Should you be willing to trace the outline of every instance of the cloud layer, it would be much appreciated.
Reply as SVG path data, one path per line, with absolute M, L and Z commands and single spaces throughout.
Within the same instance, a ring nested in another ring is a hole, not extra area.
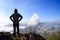
M 36 25 L 39 21 L 40 18 L 39 17 L 35 12 L 28 22 L 29 25 Z

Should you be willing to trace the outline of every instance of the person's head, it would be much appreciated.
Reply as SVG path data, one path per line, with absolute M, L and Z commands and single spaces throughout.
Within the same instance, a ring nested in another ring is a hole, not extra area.
M 18 13 L 18 10 L 16 9 L 15 8 L 14 13 Z

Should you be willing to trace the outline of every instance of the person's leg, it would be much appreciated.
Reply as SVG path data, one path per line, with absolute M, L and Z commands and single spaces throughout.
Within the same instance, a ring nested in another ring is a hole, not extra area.
M 19 32 L 19 24 L 17 24 L 17 32 L 19 37 L 20 37 Z
M 13 24 L 14 32 L 14 38 L 16 35 L 16 28 L 15 24 Z

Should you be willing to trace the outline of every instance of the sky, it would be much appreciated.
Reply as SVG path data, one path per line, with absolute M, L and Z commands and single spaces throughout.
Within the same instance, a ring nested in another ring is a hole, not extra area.
M 39 20 L 42 21 L 53 21 L 57 20 L 60 21 L 60 0 L 0 0 L 0 28 L 1 30 L 0 31 L 5 31 L 5 30 L 9 31 L 12 30 L 13 27 L 7 27 L 3 26 L 6 25 L 10 23 L 12 23 L 9 17 L 14 13 L 14 9 L 17 8 L 19 13 L 23 16 L 23 18 L 21 22 L 24 22 L 22 23 L 27 22 L 29 22 L 27 23 L 32 25 L 36 24 Z M 22 26 L 22 28 L 23 28 L 23 27 Z
M 60 20 L 60 0 L 0 0 L 0 25 L 5 24 L 9 24 L 7 23 L 11 22 L 9 18 L 11 14 L 12 16 L 13 13 L 15 8 L 17 8 L 19 13 L 23 16 L 23 22 L 28 20 L 25 19 L 29 19 L 35 14 L 37 14 L 39 17 L 41 21 L 45 21 L 56 20 Z

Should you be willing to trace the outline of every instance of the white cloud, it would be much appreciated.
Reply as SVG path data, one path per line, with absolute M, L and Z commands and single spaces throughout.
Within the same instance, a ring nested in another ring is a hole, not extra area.
M 36 13 L 33 13 L 33 15 L 29 21 L 28 22 L 29 25 L 36 25 L 39 21 L 40 18 L 39 17 Z
M 13 27 L 12 27 L 0 26 L 0 31 L 6 31 L 11 32 L 9 31 L 13 30 Z
M 9 19 L 3 16 L 0 16 L 0 26 L 3 26 L 9 23 L 12 23 Z
M 4 10 L 0 10 L 0 26 L 2 26 L 6 24 L 11 23 L 11 21 L 10 20 L 8 16 L 7 18 L 6 12 Z
M 9 31 L 9 33 L 12 29 L 12 27 L 9 27 L 3 26 L 9 23 L 10 22 L 7 18 L 3 17 L 0 17 L 0 31 Z

